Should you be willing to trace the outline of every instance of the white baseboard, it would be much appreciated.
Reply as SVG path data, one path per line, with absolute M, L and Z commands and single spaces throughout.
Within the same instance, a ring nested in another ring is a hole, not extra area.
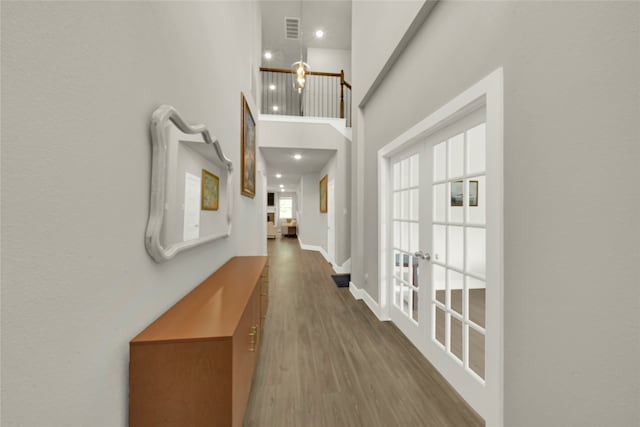
M 339 274 L 347 274 L 351 272 L 351 258 L 348 258 L 341 266 L 334 263 L 332 263 L 334 270 Z
M 363 298 L 362 293 L 363 295 L 363 291 L 355 286 L 353 283 L 354 282 L 349 282 L 349 289 L 355 300 L 360 300 Z
M 329 255 L 323 247 L 315 245 L 311 245 L 305 244 L 301 241 L 299 235 L 298 237 L 299 244 L 302 250 L 310 250 L 320 252 L 327 262 L 331 264 L 335 272 L 339 274 L 346 274 L 351 272 L 351 260 L 350 258 L 341 265 L 337 265 L 335 261 L 331 259 Z
M 299 235 L 298 237 L 299 244 L 301 248 L 301 249 L 306 250 L 316 251 L 321 253 L 327 262 L 331 263 L 333 267 L 334 263 L 330 258 L 327 252 L 321 246 L 304 244 L 300 239 Z
M 319 251 L 323 251 L 323 249 L 321 246 L 311 245 L 304 244 L 300 239 L 298 235 L 299 246 L 300 244 L 301 249 L 306 250 Z
M 390 320 L 387 316 L 383 314 L 381 309 L 379 305 L 369 294 L 366 290 L 358 288 L 353 282 L 349 282 L 349 290 L 356 300 L 363 300 L 368 307 L 373 313 L 380 321 L 386 321 Z

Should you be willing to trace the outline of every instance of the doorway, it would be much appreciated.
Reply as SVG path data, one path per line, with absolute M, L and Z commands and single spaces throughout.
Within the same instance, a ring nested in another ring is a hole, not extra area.
M 380 202 L 380 302 L 383 311 L 490 425 L 502 425 L 502 96 L 502 74 L 500 70 L 468 90 L 379 151 Z

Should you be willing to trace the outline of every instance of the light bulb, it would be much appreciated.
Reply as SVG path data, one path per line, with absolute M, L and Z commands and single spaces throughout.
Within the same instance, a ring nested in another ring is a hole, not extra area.
M 325 33 L 321 30 L 317 30 L 315 34 L 317 38 L 323 38 L 324 34 Z
M 294 154 L 294 159 L 299 160 L 300 160 L 302 156 L 299 154 Z
M 280 178 L 283 176 L 279 173 L 274 176 L 279 179 Z
M 264 54 L 265 59 L 269 60 L 270 59 L 272 58 L 272 53 L 270 51 L 266 51 Z
M 269 87 L 269 89 L 273 91 L 274 89 L 275 91 L 276 87 L 274 84 L 270 84 Z
M 272 107 L 273 111 L 278 111 L 279 109 L 280 108 L 276 105 L 275 105 Z

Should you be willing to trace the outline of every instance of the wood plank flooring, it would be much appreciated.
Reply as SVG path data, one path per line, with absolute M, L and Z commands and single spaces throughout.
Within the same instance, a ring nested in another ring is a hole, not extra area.
M 484 426 L 484 422 L 462 399 L 432 366 L 391 322 L 380 322 L 361 301 L 355 301 L 347 288 L 337 288 L 329 275 L 334 272 L 319 253 L 301 250 L 296 239 L 283 238 L 269 241 L 270 269 L 270 304 L 256 372 L 243 426 L 275 427 L 408 426 Z

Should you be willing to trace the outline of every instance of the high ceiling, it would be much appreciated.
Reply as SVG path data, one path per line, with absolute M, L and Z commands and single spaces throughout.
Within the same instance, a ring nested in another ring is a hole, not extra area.
M 301 179 L 302 175 L 320 172 L 330 159 L 336 152 L 335 150 L 315 149 L 264 148 L 261 148 L 261 152 L 265 160 L 267 167 L 267 188 L 270 190 L 279 190 L 281 183 L 286 191 L 295 191 Z M 296 160 L 293 156 L 298 153 L 302 156 L 300 160 Z M 282 178 L 275 178 L 277 173 L 281 174 Z
M 301 18 L 301 24 L 303 47 L 303 55 L 306 61 L 306 48 L 351 49 L 351 1 L 340 1 L 304 0 L 302 6 L 302 17 L 300 12 L 301 8 L 301 1 L 262 1 L 262 36 L 263 52 L 270 51 L 273 55 L 272 59 L 268 60 L 262 57 L 262 67 L 288 68 L 300 58 L 300 40 L 285 39 L 285 17 L 292 17 Z M 324 38 L 316 39 L 315 32 L 319 29 L 324 30 Z

